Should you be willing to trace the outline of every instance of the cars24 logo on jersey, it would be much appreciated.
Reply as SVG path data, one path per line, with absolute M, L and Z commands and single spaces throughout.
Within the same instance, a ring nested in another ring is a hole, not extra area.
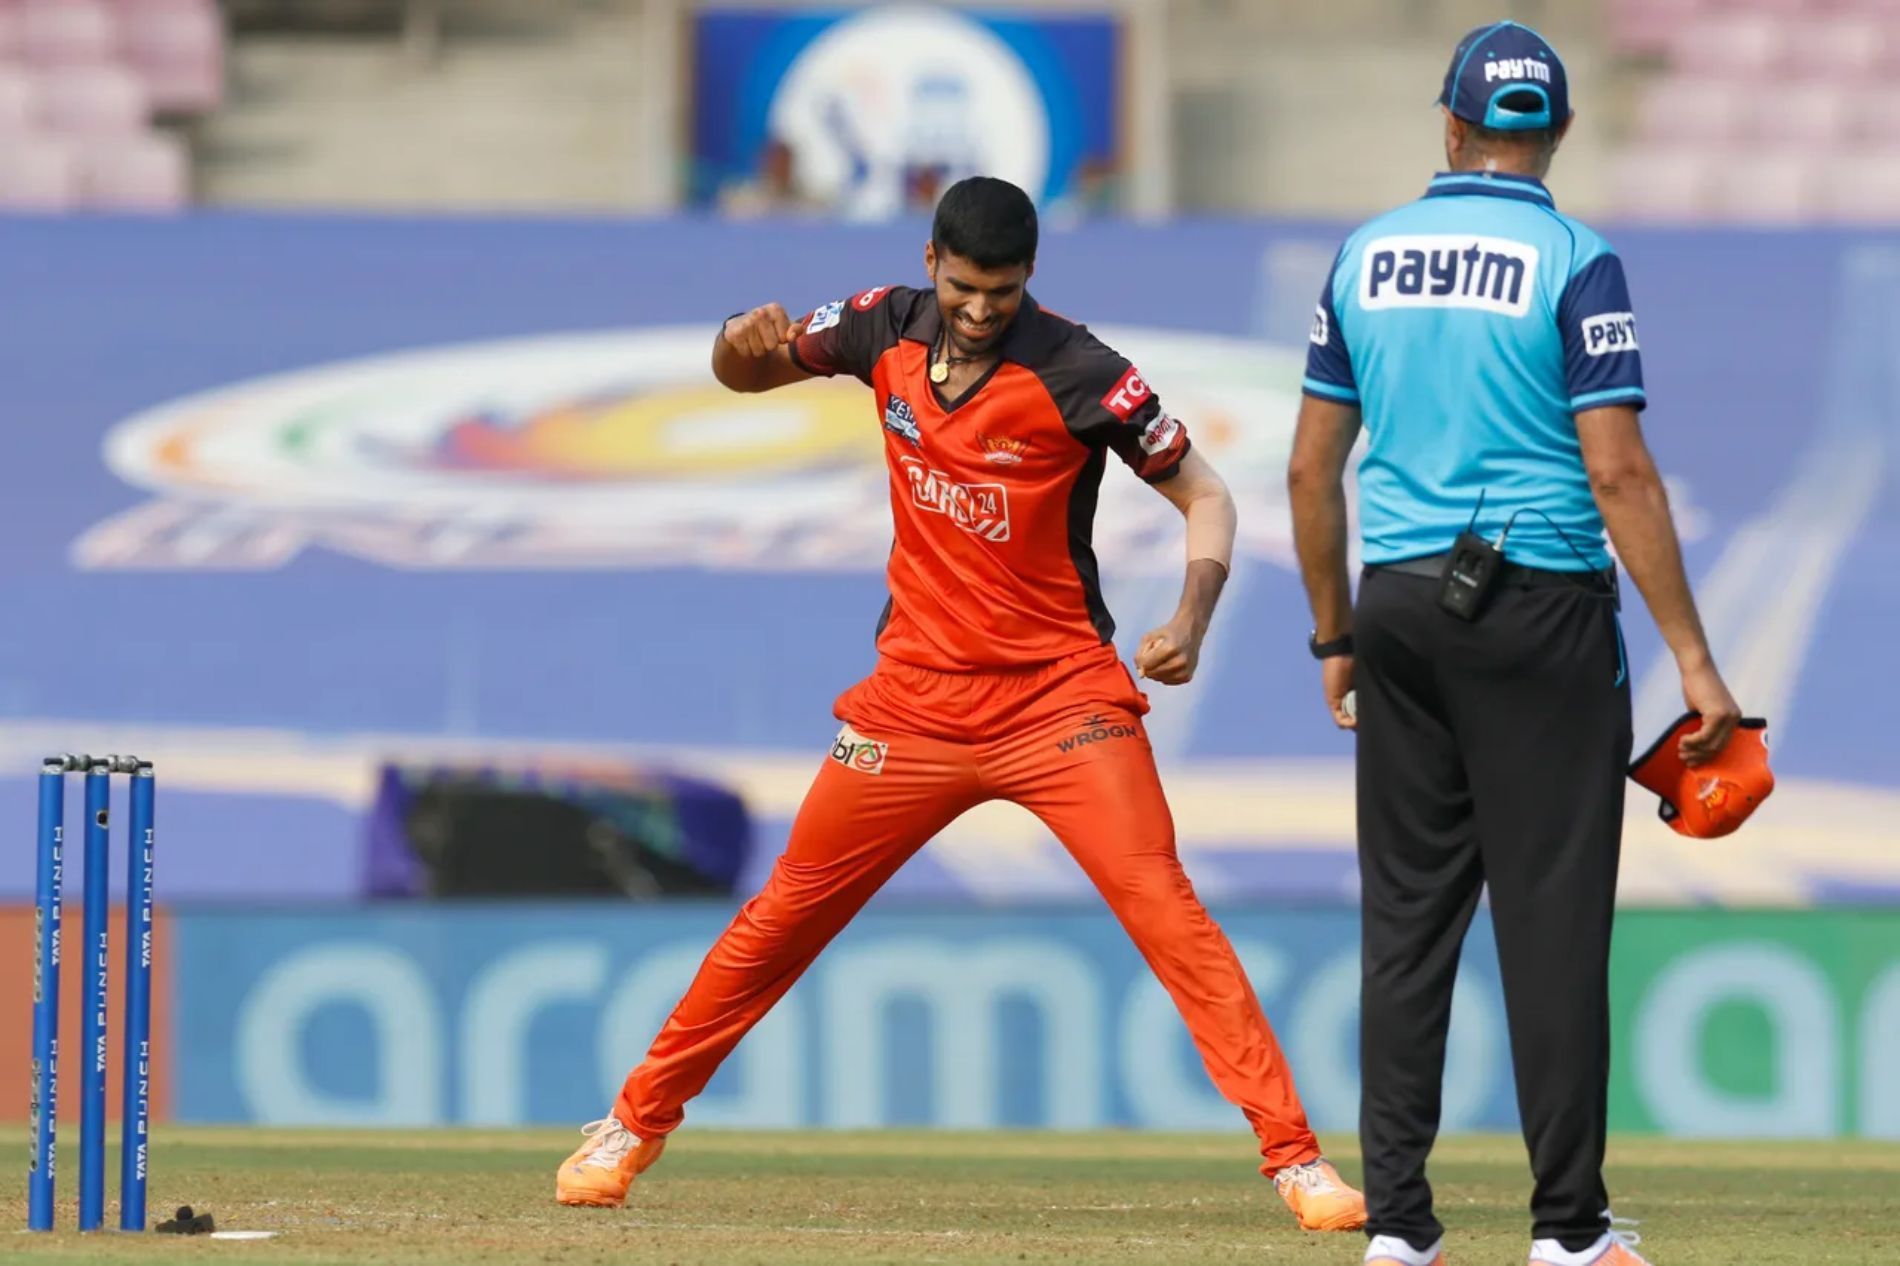
M 1010 523 L 1007 490 L 1001 483 L 964 484 L 912 457 L 906 456 L 901 459 L 902 468 L 912 494 L 913 503 L 926 510 L 942 514 L 966 532 L 992 542 L 1002 542 L 1010 539 Z

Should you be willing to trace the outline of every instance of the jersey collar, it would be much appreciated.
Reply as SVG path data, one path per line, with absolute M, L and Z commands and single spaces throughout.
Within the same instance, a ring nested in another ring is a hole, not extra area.
M 933 290 L 925 289 L 920 292 L 926 299 L 905 324 L 901 332 L 901 338 L 922 343 L 931 348 L 936 346 L 942 331 L 942 317 Z M 1022 362 L 1025 349 L 1025 337 L 1039 306 L 1032 296 L 1025 294 L 1017 313 L 1004 335 L 999 351 L 1001 359 Z
M 1539 179 L 1513 174 L 1469 171 L 1465 172 L 1442 172 L 1433 177 L 1424 197 L 1463 196 L 1490 196 L 1531 202 L 1554 208 L 1554 198 Z

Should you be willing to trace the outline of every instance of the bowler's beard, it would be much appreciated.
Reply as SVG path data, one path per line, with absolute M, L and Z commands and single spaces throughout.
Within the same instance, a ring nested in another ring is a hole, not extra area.
M 996 350 L 1009 327 L 1010 321 L 1002 321 L 993 326 L 990 334 L 982 340 L 973 342 L 962 333 L 953 313 L 940 313 L 947 331 L 951 350 L 960 357 L 973 357 L 991 354 Z

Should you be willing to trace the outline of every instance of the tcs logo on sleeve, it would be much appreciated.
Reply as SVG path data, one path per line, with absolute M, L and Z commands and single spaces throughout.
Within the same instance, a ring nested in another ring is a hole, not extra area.
M 1152 391 L 1136 367 L 1131 365 L 1110 391 L 1102 399 L 1103 405 L 1123 422 L 1128 422 L 1133 413 L 1152 396 Z
M 1534 245 L 1513 240 L 1479 236 L 1425 234 L 1380 237 L 1365 245 L 1361 262 L 1358 297 L 1361 308 L 1369 310 L 1416 308 L 1456 308 L 1477 310 L 1521 318 L 1530 311 L 1540 253 Z

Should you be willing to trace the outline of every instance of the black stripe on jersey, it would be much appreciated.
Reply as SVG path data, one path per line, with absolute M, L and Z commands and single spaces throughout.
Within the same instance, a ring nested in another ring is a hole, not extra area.
M 1102 594 L 1098 563 L 1092 547 L 1092 530 L 1097 508 L 1099 489 L 1105 466 L 1106 449 L 1092 447 L 1071 488 L 1068 504 L 1068 539 L 1071 558 L 1084 593 L 1086 607 L 1091 623 L 1105 645 L 1112 641 L 1116 626 Z

